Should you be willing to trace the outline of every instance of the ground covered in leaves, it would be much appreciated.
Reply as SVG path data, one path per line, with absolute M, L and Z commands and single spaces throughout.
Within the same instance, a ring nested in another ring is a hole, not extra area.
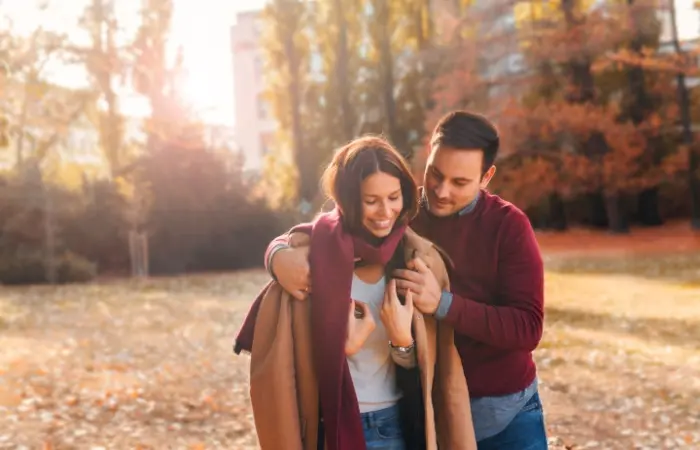
M 58 287 L 0 288 L 0 449 L 220 449 L 243 450 L 257 448 L 247 394 L 247 357 L 232 355 L 231 343 L 247 307 L 267 278 L 261 271 L 232 274 L 137 281 L 117 281 Z M 670 255 L 622 256 L 567 255 L 547 251 L 547 310 L 545 334 L 537 355 L 551 448 L 642 449 L 700 449 L 700 255 L 690 252 Z

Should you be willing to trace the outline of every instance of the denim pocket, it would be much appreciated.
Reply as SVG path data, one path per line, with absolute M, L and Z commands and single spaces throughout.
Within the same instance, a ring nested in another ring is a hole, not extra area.
M 539 397 L 539 394 L 536 392 L 533 396 L 525 405 L 522 409 L 520 413 L 524 413 L 536 411 L 542 411 L 542 404 Z
M 385 439 L 396 439 L 402 437 L 402 432 L 398 416 L 393 418 L 388 419 L 377 424 L 376 429 L 377 434 L 380 438 Z

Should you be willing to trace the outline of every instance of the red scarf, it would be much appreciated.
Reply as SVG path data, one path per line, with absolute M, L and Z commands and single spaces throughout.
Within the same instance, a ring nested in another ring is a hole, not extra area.
M 406 225 L 399 225 L 376 247 L 361 238 L 347 232 L 344 228 L 339 212 L 334 210 L 318 217 L 314 223 L 296 226 L 290 232 L 303 232 L 311 235 L 309 259 L 311 269 L 311 322 L 314 345 L 314 363 L 319 383 L 319 395 L 328 450 L 366 450 L 358 403 L 344 350 L 347 333 L 347 323 L 355 258 L 359 258 L 368 263 L 387 265 L 405 232 Z M 236 340 L 235 351 L 251 351 L 255 321 L 261 300 L 268 288 L 264 288 L 256 299 L 247 316 Z

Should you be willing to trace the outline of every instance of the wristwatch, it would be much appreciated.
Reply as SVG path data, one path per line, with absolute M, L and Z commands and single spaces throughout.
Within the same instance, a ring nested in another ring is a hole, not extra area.
M 405 354 L 409 353 L 414 349 L 415 345 L 415 340 L 412 340 L 412 343 L 408 346 L 396 346 L 390 341 L 389 340 L 389 345 L 391 348 L 399 353 Z

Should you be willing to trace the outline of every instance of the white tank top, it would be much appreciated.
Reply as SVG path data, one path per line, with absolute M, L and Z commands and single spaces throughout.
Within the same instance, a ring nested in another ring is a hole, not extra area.
M 396 384 L 395 373 L 396 369 L 391 354 L 389 346 L 389 339 L 380 317 L 380 310 L 383 300 L 386 284 L 384 276 L 375 284 L 366 283 L 353 274 L 351 293 L 352 299 L 367 303 L 376 323 L 376 327 L 364 344 L 361 350 L 347 358 L 349 367 L 361 412 L 375 411 L 392 406 L 401 398 L 401 393 Z

